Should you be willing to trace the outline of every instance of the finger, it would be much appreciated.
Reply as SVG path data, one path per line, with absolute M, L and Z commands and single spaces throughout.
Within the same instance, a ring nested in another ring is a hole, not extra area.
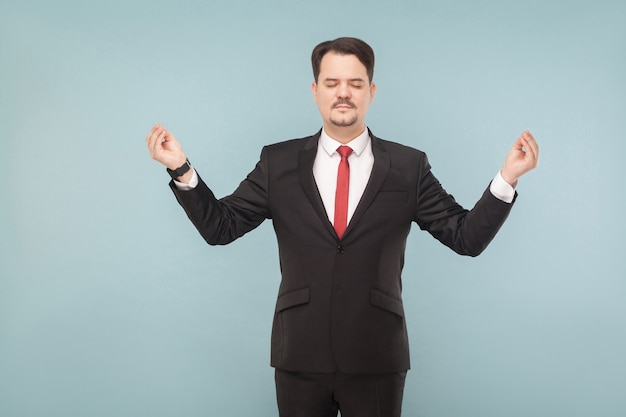
M 174 136 L 170 131 L 166 130 L 164 130 L 164 135 L 163 137 L 165 141 L 177 142 Z
M 537 160 L 538 156 L 539 158 L 539 147 L 535 139 L 529 131 L 526 137 L 529 149 L 531 150 Z
M 538 145 L 532 136 L 533 135 L 527 134 L 529 135 L 524 135 L 523 140 L 524 140 L 524 144 L 527 154 L 535 161 L 539 160 L 538 159 L 539 153 Z
M 520 135 L 514 143 L 511 149 L 513 151 L 522 151 L 523 149 L 523 135 Z
M 532 148 L 525 139 L 523 140 L 528 144 L 524 145 L 526 146 L 526 150 L 524 158 L 525 173 L 537 167 L 538 163 L 538 156 L 534 151 Z
M 149 149 L 151 156 L 155 157 L 154 156 L 155 148 L 155 144 L 157 140 L 158 136 L 158 130 L 155 126 L 151 131 L 147 138 L 147 145 Z
M 522 135 L 526 138 L 529 139 L 534 139 L 534 138 L 530 131 L 529 130 L 525 130 L 527 131 L 524 131 Z
M 154 157 L 154 143 L 156 139 L 157 134 L 155 128 L 153 128 L 149 133 L 146 138 L 146 144 L 150 153 L 151 157 L 155 158 Z
M 150 143 L 149 147 L 150 147 L 151 154 L 154 158 L 158 154 L 161 149 L 164 135 L 164 129 L 160 126 L 155 129 L 150 138 Z
M 153 134 L 161 127 L 159 126 L 161 125 L 157 124 L 151 128 L 146 137 L 146 143 L 149 144 L 151 143 L 151 139 Z

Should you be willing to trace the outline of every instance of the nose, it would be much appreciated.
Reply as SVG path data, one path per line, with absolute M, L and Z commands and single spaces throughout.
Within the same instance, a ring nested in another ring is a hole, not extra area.
M 340 83 L 337 90 L 337 97 L 340 98 L 350 98 L 351 96 L 351 92 L 348 83 Z

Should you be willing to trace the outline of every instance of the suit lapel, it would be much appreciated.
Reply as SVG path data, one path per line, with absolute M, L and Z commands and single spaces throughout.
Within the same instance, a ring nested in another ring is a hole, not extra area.
M 356 225 L 375 198 L 383 184 L 390 167 L 390 159 L 388 154 L 378 139 L 370 132 L 371 144 L 374 157 L 374 163 L 371 175 L 363 194 L 351 219 L 345 232 L 344 237 L 349 234 L 352 229 L 356 227 Z
M 300 182 L 304 192 L 316 212 L 330 233 L 335 234 L 334 228 L 328 219 L 328 216 L 326 212 L 313 175 L 313 167 L 317 152 L 318 142 L 322 130 L 308 140 L 303 149 L 300 150 L 299 155 L 298 166 Z

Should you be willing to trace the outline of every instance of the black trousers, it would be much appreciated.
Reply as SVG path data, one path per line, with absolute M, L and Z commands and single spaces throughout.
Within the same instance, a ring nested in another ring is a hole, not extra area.
M 375 374 L 311 373 L 291 372 L 276 369 L 275 376 L 277 399 L 280 417 L 336 417 L 341 410 L 341 417 L 400 417 L 406 372 Z

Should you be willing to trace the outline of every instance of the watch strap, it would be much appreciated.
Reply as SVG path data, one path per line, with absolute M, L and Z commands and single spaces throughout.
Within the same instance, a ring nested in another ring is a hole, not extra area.
M 171 179 L 176 179 L 180 177 L 186 173 L 191 169 L 191 165 L 188 159 L 187 159 L 184 164 L 180 167 L 174 170 L 172 170 L 168 168 L 167 169 L 168 174 L 173 178 Z

